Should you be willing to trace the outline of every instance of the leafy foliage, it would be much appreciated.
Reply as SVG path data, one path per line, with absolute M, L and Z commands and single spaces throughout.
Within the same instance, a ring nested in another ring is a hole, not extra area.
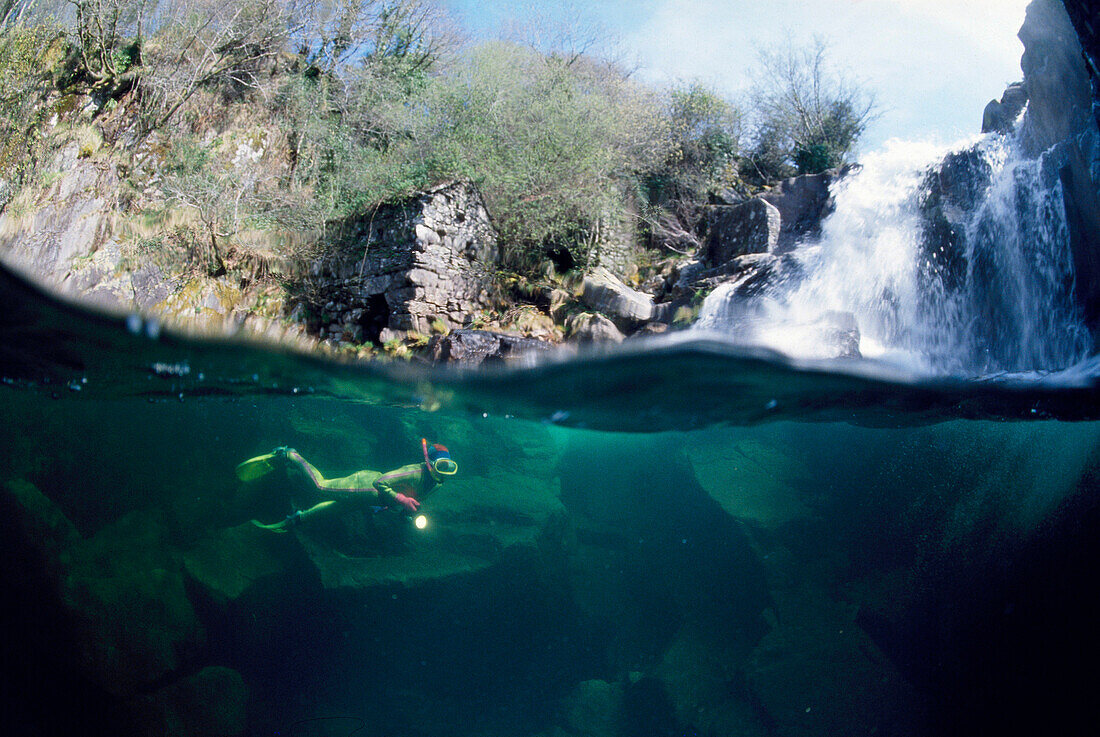
M 333 225 L 366 217 L 376 207 L 449 179 L 467 178 L 479 185 L 494 219 L 507 266 L 533 274 L 551 253 L 567 264 L 589 265 L 612 234 L 627 239 L 636 230 L 656 244 L 687 252 L 698 244 L 698 225 L 708 198 L 760 185 L 797 172 L 816 172 L 843 162 L 871 117 L 874 101 L 828 68 L 824 44 L 766 52 L 748 116 L 697 82 L 660 90 L 637 83 L 620 65 L 596 55 L 603 39 L 593 27 L 558 30 L 543 24 L 534 36 L 462 47 L 430 0 L 0 0 L 0 157 L 28 166 L 42 108 L 30 92 L 44 85 L 42 49 L 53 45 L 69 53 L 65 73 L 52 78 L 65 95 L 88 94 L 94 105 L 69 116 L 87 132 L 87 156 L 99 150 L 98 124 L 106 147 L 127 143 L 133 191 L 185 213 L 204 268 L 217 272 L 229 252 L 247 247 L 249 233 L 280 230 L 298 234 L 286 241 L 324 240 Z M 15 166 L 0 189 L 22 184 Z M 26 25 L 54 16 L 53 25 Z
M 567 249 L 576 263 L 586 263 L 592 254 L 600 224 L 613 211 L 622 207 L 624 186 L 632 173 L 652 166 L 662 151 L 662 121 L 653 93 L 633 83 L 615 66 L 583 57 L 571 59 L 542 55 L 531 48 L 507 43 L 495 43 L 473 48 L 448 74 L 438 76 L 428 88 L 422 105 L 407 110 L 422 156 L 440 175 L 469 177 L 480 185 L 514 264 L 536 261 L 545 253 L 556 248 Z
M 752 139 L 743 171 L 758 184 L 776 180 L 790 175 L 817 173 L 842 164 L 875 114 L 875 98 L 863 88 L 833 70 L 828 60 L 828 47 L 822 39 L 817 39 L 808 47 L 796 47 L 789 39 L 786 45 L 762 51 L 760 55 L 762 70 L 750 96 L 753 122 Z
M 26 27 L 14 24 L 0 25 L 0 208 L 2 208 L 33 172 L 41 151 L 41 142 L 39 126 L 47 112 L 40 103 L 43 91 L 49 88 L 50 69 L 64 54 L 63 34 L 56 25 L 43 24 Z M 16 9 L 14 5 L 7 10 L 12 15 Z
M 651 239 L 680 252 L 699 245 L 695 232 L 700 218 L 700 209 L 711 192 L 729 187 L 738 187 L 737 163 L 741 144 L 741 116 L 730 103 L 698 82 L 670 90 L 665 106 L 668 138 L 663 161 L 639 179 L 646 223 Z

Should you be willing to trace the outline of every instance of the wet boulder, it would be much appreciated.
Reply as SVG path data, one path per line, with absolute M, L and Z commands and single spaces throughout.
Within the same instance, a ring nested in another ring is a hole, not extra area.
M 937 167 L 929 171 L 920 189 L 921 243 L 923 268 L 939 279 L 949 291 L 957 289 L 964 283 L 967 269 L 966 225 L 970 215 L 989 189 L 993 172 L 989 163 L 976 147 L 950 153 Z
M 710 267 L 720 266 L 739 256 L 755 253 L 773 253 L 777 248 L 781 226 L 781 212 L 771 203 L 759 197 L 741 204 L 728 206 L 712 206 L 707 209 L 705 229 L 706 234 L 702 252 L 704 262 Z
M 607 316 L 621 328 L 631 328 L 650 320 L 653 312 L 653 296 L 636 291 L 626 285 L 605 268 L 599 267 L 585 276 L 579 299 L 586 306 Z
M 842 167 L 815 174 L 804 175 L 783 180 L 766 192 L 760 195 L 761 199 L 775 207 L 780 216 L 780 227 L 775 244 L 768 252 L 783 253 L 794 249 L 801 240 L 820 237 L 822 221 L 833 211 L 834 203 L 830 191 L 832 185 L 858 168 L 852 165 Z
M 570 341 L 580 344 L 603 343 L 620 343 L 626 338 L 623 334 L 610 319 L 602 315 L 588 312 L 570 316 L 566 322 L 566 335 Z
M 448 334 L 434 336 L 428 344 L 427 353 L 433 363 L 444 363 L 470 367 L 496 363 L 521 364 L 533 362 L 540 354 L 550 350 L 551 344 L 541 340 L 495 332 L 469 329 L 452 330 Z

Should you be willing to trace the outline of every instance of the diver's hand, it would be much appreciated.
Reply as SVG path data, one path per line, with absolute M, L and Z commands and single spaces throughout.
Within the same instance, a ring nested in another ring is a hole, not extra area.
M 395 494 L 395 500 L 405 508 L 409 513 L 415 513 L 418 509 L 421 503 L 416 499 L 400 493 Z

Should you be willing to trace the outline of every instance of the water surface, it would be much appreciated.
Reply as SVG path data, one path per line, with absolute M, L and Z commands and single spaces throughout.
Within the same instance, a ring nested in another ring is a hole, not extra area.
M 1092 681 L 1082 676 L 1095 658 L 1098 406 L 1095 377 L 1087 365 L 1053 374 L 917 377 L 874 361 L 799 361 L 696 334 L 546 362 L 533 368 L 465 373 L 404 364 L 342 365 L 250 344 L 192 341 L 139 317 L 95 315 L 55 302 L 5 272 L 0 282 L 4 544 L 4 685 L 17 707 L 9 711 L 13 733 L 333 735 L 782 735 L 1015 733 L 1060 730 L 1088 716 Z M 460 474 L 423 503 L 431 525 L 419 533 L 393 515 L 360 510 L 280 536 L 257 529 L 249 520 L 276 521 L 301 504 L 301 490 L 280 476 L 242 485 L 232 472 L 237 462 L 286 444 L 332 476 L 417 462 L 421 437 L 448 445 Z

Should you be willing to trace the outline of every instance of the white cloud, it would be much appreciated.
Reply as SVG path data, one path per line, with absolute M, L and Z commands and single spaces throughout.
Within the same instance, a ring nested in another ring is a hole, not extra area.
M 643 76 L 657 81 L 698 78 L 730 94 L 747 86 L 758 48 L 780 42 L 788 32 L 799 42 L 820 34 L 830 41 L 833 61 L 876 90 L 885 113 L 867 138 L 872 147 L 893 136 L 953 138 L 978 132 L 985 103 L 1001 94 L 1006 83 L 1020 79 L 1019 58 L 1023 50 L 1016 37 L 1028 0 L 773 0 L 766 2 L 742 0 L 665 0 L 626 42 L 638 56 Z

